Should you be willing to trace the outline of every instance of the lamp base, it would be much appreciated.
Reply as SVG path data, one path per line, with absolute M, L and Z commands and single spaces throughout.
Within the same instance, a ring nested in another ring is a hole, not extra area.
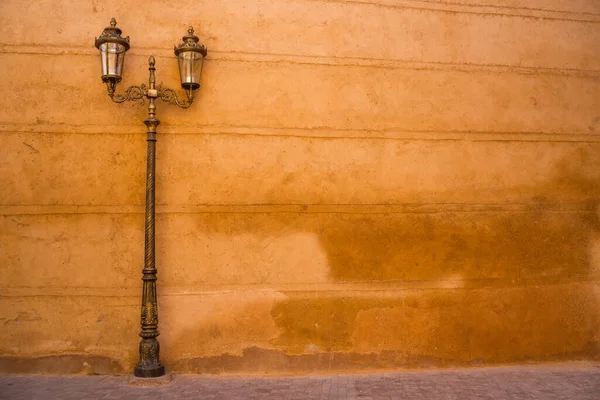
M 165 375 L 165 368 L 163 365 L 159 365 L 156 367 L 152 368 L 148 368 L 137 366 L 135 367 L 134 372 L 134 376 L 138 377 L 149 378 L 159 377 Z
M 140 343 L 140 360 L 134 370 L 134 375 L 137 377 L 151 378 L 158 377 L 165 375 L 165 367 L 159 362 L 159 354 L 160 346 L 155 337 L 150 338 L 143 338 Z

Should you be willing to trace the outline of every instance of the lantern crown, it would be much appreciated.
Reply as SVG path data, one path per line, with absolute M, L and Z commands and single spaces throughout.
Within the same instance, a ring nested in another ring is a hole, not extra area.
M 130 40 L 129 36 L 125 37 L 125 38 L 121 36 L 122 30 L 116 26 L 117 23 L 115 18 L 113 17 L 110 22 L 110 26 L 105 27 L 103 32 L 99 37 L 95 39 L 95 45 L 99 50 L 101 45 L 108 42 L 117 43 L 124 46 L 126 52 L 130 47 Z
M 188 29 L 188 34 L 182 37 L 182 43 L 178 46 L 174 46 L 174 52 L 178 57 L 180 53 L 188 51 L 195 51 L 201 53 L 205 58 L 207 54 L 207 50 L 205 46 L 201 44 L 198 44 L 199 39 L 194 33 L 194 28 L 190 25 Z

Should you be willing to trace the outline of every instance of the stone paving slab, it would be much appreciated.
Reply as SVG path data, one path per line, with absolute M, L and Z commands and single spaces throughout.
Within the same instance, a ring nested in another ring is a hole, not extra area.
M 156 387 L 144 387 L 129 385 L 127 376 L 44 376 L 36 375 L 20 376 L 12 375 L 0 376 L 0 399 L 61 399 L 68 400 L 107 399 L 124 400 L 147 399 L 174 399 L 245 400 L 249 399 L 280 400 L 387 400 L 414 399 L 424 400 L 503 399 L 528 399 L 551 400 L 555 399 L 600 400 L 600 362 L 574 362 L 556 364 L 456 369 L 399 371 L 366 374 L 318 375 L 282 377 L 236 376 L 227 377 L 191 375 L 175 375 L 169 384 Z

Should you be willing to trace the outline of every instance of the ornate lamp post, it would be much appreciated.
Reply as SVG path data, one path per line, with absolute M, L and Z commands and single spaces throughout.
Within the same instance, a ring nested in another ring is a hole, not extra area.
M 147 163 L 146 186 L 145 237 L 145 259 L 142 278 L 143 282 L 141 309 L 141 340 L 139 348 L 140 358 L 133 375 L 140 377 L 158 377 L 165 374 L 165 368 L 159 361 L 158 322 L 158 313 L 156 287 L 155 244 L 155 163 L 156 129 L 160 122 L 156 117 L 156 99 L 185 108 L 191 107 L 194 91 L 200 87 L 200 77 L 203 59 L 207 54 L 206 48 L 198 43 L 198 37 L 194 35 L 193 27 L 189 27 L 187 35 L 183 36 L 183 41 L 175 50 L 179 65 L 181 85 L 186 91 L 186 99 L 180 100 L 173 89 L 165 88 L 160 85 L 156 88 L 155 77 L 155 60 L 153 55 L 149 59 L 149 85 L 130 86 L 123 94 L 115 94 L 116 85 L 121 81 L 126 51 L 130 48 L 129 37 L 123 38 L 121 29 L 116 26 L 116 20 L 112 18 L 110 24 L 95 41 L 95 46 L 101 51 L 102 81 L 106 83 L 110 99 L 116 103 L 141 100 L 142 105 L 148 99 L 148 117 L 144 122 L 147 127 Z

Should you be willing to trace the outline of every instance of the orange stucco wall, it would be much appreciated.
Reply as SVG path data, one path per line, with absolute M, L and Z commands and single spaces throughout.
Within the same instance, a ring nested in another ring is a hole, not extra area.
M 157 81 L 178 88 L 178 69 L 172 50 L 190 23 L 209 50 L 197 99 L 189 110 L 158 102 L 159 136 L 157 147 L 157 254 L 161 359 L 174 372 L 295 372 L 483 364 L 600 357 L 600 2 L 592 0 L 456 0 L 452 1 L 380 0 L 183 0 L 174 2 L 129 0 L 72 2 L 53 0 L 30 2 L 0 1 L 0 149 L 0 372 L 48 372 L 129 373 L 137 361 L 143 245 L 146 107 L 135 103 L 113 104 L 100 80 L 99 54 L 92 44 L 113 15 L 131 42 L 121 89 L 147 81 L 147 57 L 156 55 Z

